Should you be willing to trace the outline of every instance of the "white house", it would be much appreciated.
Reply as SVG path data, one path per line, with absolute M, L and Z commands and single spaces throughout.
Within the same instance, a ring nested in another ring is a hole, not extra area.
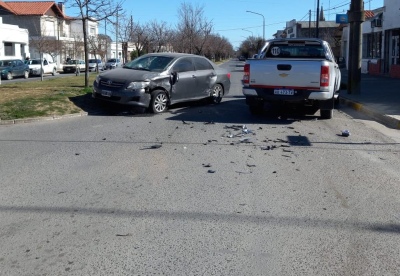
M 48 41 L 47 47 L 48 53 L 54 56 L 59 66 L 68 58 L 84 59 L 83 38 L 83 33 L 82 20 L 65 15 L 64 2 L 43 1 L 23 2 L 10 1 L 4 2 L 0 0 L 0 15 L 7 24 L 14 24 L 27 29 L 29 33 L 27 40 L 33 42 L 43 40 Z M 89 22 L 87 28 L 87 32 L 89 36 L 94 36 L 98 34 L 98 22 Z M 40 58 L 39 49 L 34 48 L 34 45 L 30 45 L 30 58 Z
M 29 37 L 28 30 L 20 28 L 16 25 L 7 24 L 3 24 L 3 20 L 0 16 L 0 59 L 11 58 L 25 59 L 29 54 L 28 46 L 29 42 Z

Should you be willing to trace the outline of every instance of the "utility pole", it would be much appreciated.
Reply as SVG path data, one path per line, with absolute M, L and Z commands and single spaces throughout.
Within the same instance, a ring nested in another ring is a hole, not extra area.
M 118 62 L 117 58 L 118 60 L 118 11 L 117 9 L 116 18 L 116 67 L 118 63 Z
M 362 38 L 361 25 L 365 20 L 365 14 L 363 0 L 351 0 L 350 9 L 348 12 L 348 16 L 350 25 L 349 58 L 349 62 L 347 87 L 348 94 L 360 94 L 361 89 L 360 85 L 361 81 L 361 48 Z
M 317 7 L 316 22 L 316 38 L 319 38 L 319 5 L 320 1 L 318 0 L 317 3 Z
M 311 38 L 312 37 L 311 32 L 311 8 L 309 11 L 309 37 Z

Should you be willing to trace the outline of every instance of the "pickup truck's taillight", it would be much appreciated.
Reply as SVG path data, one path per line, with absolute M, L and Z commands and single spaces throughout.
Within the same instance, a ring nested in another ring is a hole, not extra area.
M 320 82 L 320 86 L 323 87 L 328 87 L 329 85 L 329 67 L 328 65 L 325 65 L 321 66 L 321 71 Z
M 245 84 L 249 84 L 250 74 L 250 64 L 245 64 L 244 66 L 244 70 L 243 83 Z

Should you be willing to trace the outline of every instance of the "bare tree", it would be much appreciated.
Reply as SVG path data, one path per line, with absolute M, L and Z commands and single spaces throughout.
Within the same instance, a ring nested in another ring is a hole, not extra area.
M 225 59 L 230 56 L 231 56 L 233 52 L 233 48 L 232 46 L 227 39 L 218 35 L 215 35 L 211 34 L 207 42 L 204 46 L 204 52 L 205 56 L 216 61 L 219 61 Z
M 107 54 L 107 49 L 108 49 L 110 45 L 112 40 L 111 39 L 109 36 L 102 34 L 98 34 L 97 39 L 97 52 L 101 58 L 103 60 L 104 60 Z
M 213 26 L 212 21 L 208 21 L 204 16 L 204 8 L 198 6 L 194 7 L 190 4 L 184 2 L 181 4 L 181 8 L 178 11 L 179 22 L 177 28 L 181 38 L 182 38 L 182 43 L 186 49 L 185 52 L 194 53 L 201 54 L 202 48 L 211 32 Z
M 105 57 L 107 53 L 108 46 L 109 46 L 111 42 L 111 38 L 108 36 L 103 34 L 99 34 L 96 36 L 91 36 L 89 37 L 89 41 L 90 53 L 94 55 L 96 60 L 97 59 L 97 55 L 99 55 L 102 61 Z M 97 65 L 97 73 L 98 71 L 98 63 Z
M 122 48 L 122 56 L 123 62 L 124 64 L 127 60 L 128 56 L 128 45 L 131 40 L 132 42 L 133 30 L 134 26 L 132 14 L 129 18 L 124 16 L 121 17 L 118 24 L 119 31 L 118 32 L 118 37 L 120 42 L 121 40 Z
M 138 23 L 139 24 L 134 25 L 131 36 L 132 37 L 132 41 L 136 49 L 138 57 L 139 56 L 140 56 L 144 53 L 148 53 L 150 49 L 149 44 L 150 36 L 149 31 L 146 26 L 143 26 Z
M 60 54 L 61 51 L 60 42 L 53 37 L 44 36 L 43 34 L 46 34 L 46 27 L 43 23 L 40 27 L 36 25 L 38 24 L 33 23 L 34 27 L 36 30 L 36 34 L 38 34 L 38 36 L 30 36 L 29 41 L 30 47 L 34 48 L 39 54 L 41 62 L 41 67 L 40 65 L 41 73 L 41 81 L 43 81 L 43 59 L 44 61 L 43 54 L 45 53 L 50 54 L 54 61 L 56 56 Z
M 150 24 L 150 33 L 152 45 L 152 48 L 154 52 L 159 52 L 166 51 L 170 50 L 169 43 L 170 42 L 173 36 L 173 34 L 170 28 L 168 27 L 166 22 L 162 21 L 163 22 L 152 21 Z
M 122 5 L 125 0 L 68 0 L 68 2 L 72 2 L 71 7 L 78 8 L 79 12 L 79 17 L 82 22 L 83 34 L 84 49 L 86 66 L 85 75 L 85 87 L 89 87 L 89 73 L 88 66 L 89 48 L 90 50 L 89 43 L 88 31 L 87 29 L 88 21 L 98 22 L 106 19 L 118 14 L 118 12 L 122 10 Z
M 49 39 L 45 45 L 44 49 L 43 47 L 43 52 L 46 53 L 48 53 L 53 59 L 53 61 L 55 61 L 57 56 L 61 55 L 62 47 L 62 41 L 53 39 Z

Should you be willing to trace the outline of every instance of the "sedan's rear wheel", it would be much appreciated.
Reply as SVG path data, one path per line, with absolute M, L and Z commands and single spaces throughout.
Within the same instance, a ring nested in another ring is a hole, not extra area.
M 215 84 L 212 89 L 211 98 L 211 102 L 217 104 L 221 102 L 223 94 L 224 93 L 222 85 L 218 84 Z
M 29 78 L 29 71 L 25 71 L 24 73 L 24 77 L 25 79 Z
M 8 72 L 6 76 L 7 80 L 12 80 L 13 78 L 12 73 L 10 72 Z
M 167 94 L 163 91 L 158 90 L 153 92 L 150 104 L 150 110 L 154 113 L 160 113 L 164 112 L 167 108 L 168 104 L 168 99 Z

